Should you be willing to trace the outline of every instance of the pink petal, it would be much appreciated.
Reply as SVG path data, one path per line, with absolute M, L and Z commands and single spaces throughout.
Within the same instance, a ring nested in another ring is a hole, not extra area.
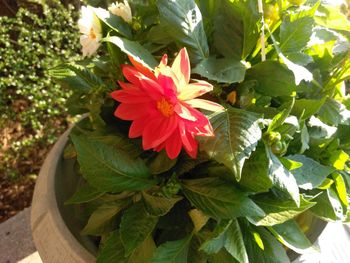
M 152 106 L 152 104 L 150 103 L 141 103 L 136 106 L 136 105 L 131 104 L 127 104 L 121 103 L 117 108 L 114 114 L 117 117 L 124 120 L 133 120 L 147 116 L 149 114 L 149 110 Z
M 145 117 L 146 118 L 140 118 L 133 121 L 130 127 L 129 132 L 129 138 L 135 138 L 141 136 L 143 131 L 145 127 L 149 121 L 149 118 Z
M 140 91 L 140 89 L 135 85 L 130 83 L 126 83 L 121 81 L 118 81 L 119 86 L 123 89 L 126 90 L 136 90 Z
M 173 63 L 171 68 L 174 73 L 179 81 L 178 92 L 180 93 L 182 89 L 185 85 L 189 83 L 190 75 L 190 63 L 188 55 L 186 48 L 182 48 L 179 53 L 176 57 Z
M 166 142 L 166 150 L 167 154 L 170 159 L 175 159 L 180 153 L 182 146 L 182 142 L 179 131 L 176 129 Z
M 176 90 L 176 83 L 174 82 L 178 81 L 170 76 L 166 75 L 165 75 L 161 73 L 158 76 L 158 81 L 159 85 L 163 88 L 163 90 L 167 92 L 170 91 L 175 95 Z
M 206 110 L 215 112 L 219 111 L 223 111 L 225 108 L 219 104 L 216 103 L 211 101 L 200 99 L 192 99 L 190 100 L 186 100 L 186 104 L 187 104 L 194 108 L 200 108 Z
M 160 144 L 152 150 L 155 150 L 153 151 L 160 152 L 164 147 L 165 149 L 166 143 L 167 141 L 164 142 Z
M 151 102 L 153 100 L 145 93 L 140 91 L 134 90 L 116 90 L 118 91 L 114 91 L 110 94 L 112 98 L 122 103 L 132 104 L 136 104 L 143 103 Z
M 177 103 L 174 108 L 174 110 L 177 114 L 179 116 L 183 119 L 185 119 L 191 121 L 196 121 L 197 119 L 191 112 L 191 110 L 189 106 L 188 106 L 184 103 Z
M 159 145 L 165 141 L 173 132 L 177 127 L 177 120 L 176 116 L 173 116 L 169 118 L 166 118 L 162 116 L 160 117 L 152 119 L 146 126 L 142 134 L 143 138 L 143 148 L 146 150 L 157 147 Z
M 153 73 L 149 68 L 145 66 L 140 62 L 139 62 L 134 58 L 132 56 L 128 56 L 130 61 L 135 68 L 145 76 L 151 79 L 156 79 Z
M 167 65 L 168 61 L 168 57 L 167 54 L 164 54 L 158 67 L 168 66 Z
M 198 142 L 195 140 L 193 135 L 192 135 L 188 132 L 186 130 L 184 123 L 180 122 L 179 123 L 180 136 L 185 149 L 189 156 L 196 159 L 198 147 Z
M 214 136 L 213 128 L 212 127 L 208 119 L 204 114 L 197 110 L 190 107 L 187 109 L 189 109 L 191 113 L 196 119 L 194 122 L 185 120 L 184 121 L 186 128 L 186 130 L 196 136 Z
M 140 78 L 140 82 L 141 84 L 140 88 L 144 91 L 151 97 L 156 100 L 159 100 L 162 96 L 164 93 L 164 92 L 161 86 L 155 81 L 151 79 L 144 77 L 146 78 Z
M 140 86 L 140 79 L 143 75 L 133 67 L 129 65 L 121 65 L 123 74 L 127 80 L 133 84 L 137 85 L 135 86 Z
M 185 86 L 183 88 L 177 97 L 181 100 L 187 100 L 195 98 L 200 96 L 204 94 L 213 90 L 213 86 L 209 83 L 205 81 L 200 81 L 200 80 L 194 83 L 188 84 Z

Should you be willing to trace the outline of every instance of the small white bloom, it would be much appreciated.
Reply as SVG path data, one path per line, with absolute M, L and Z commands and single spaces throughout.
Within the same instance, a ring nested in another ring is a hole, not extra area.
M 83 56 L 91 56 L 96 52 L 100 45 L 100 41 L 102 37 L 102 28 L 99 20 L 94 13 L 93 8 L 89 6 L 82 6 L 81 11 L 81 17 L 78 22 L 79 29 L 82 34 L 80 37 L 80 41 L 82 48 Z
M 108 8 L 111 13 L 117 16 L 119 16 L 125 21 L 128 23 L 131 23 L 132 21 L 132 16 L 131 9 L 127 0 L 124 0 L 124 3 L 117 3 L 119 2 L 114 3 Z

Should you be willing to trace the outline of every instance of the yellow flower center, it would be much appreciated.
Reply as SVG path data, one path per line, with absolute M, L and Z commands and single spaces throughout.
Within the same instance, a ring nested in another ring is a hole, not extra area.
M 170 117 L 174 112 L 174 108 L 172 104 L 164 98 L 160 99 L 162 100 L 157 101 L 157 109 L 166 117 Z
M 98 37 L 96 35 L 93 28 L 91 27 L 89 35 L 90 38 L 94 40 L 95 39 Z

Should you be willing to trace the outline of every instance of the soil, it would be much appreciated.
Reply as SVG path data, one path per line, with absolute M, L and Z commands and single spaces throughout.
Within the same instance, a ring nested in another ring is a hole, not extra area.
M 13 182 L 9 181 L 2 177 L 0 177 L 0 223 L 15 215 L 19 212 L 25 208 L 30 206 L 35 182 L 32 178 L 26 177 L 20 180 Z

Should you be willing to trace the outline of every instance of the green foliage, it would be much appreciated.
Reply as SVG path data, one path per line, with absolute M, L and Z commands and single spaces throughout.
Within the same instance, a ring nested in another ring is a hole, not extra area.
M 181 46 L 185 46 L 189 49 L 192 61 L 198 61 L 208 57 L 209 53 L 209 48 L 207 42 L 206 34 L 203 27 L 202 16 L 200 11 L 194 0 L 180 0 L 176 1 L 158 0 L 157 4 L 159 11 L 161 21 L 171 33 L 169 37 L 173 38 Z
M 13 126 L 13 123 L 19 123 L 21 132 L 25 131 L 26 135 L 21 134 L 20 138 L 15 138 L 10 141 L 9 149 L 5 153 L 5 163 L 1 162 L 0 172 L 10 175 L 19 167 L 11 167 L 10 163 L 12 163 L 17 159 L 24 161 L 30 161 L 33 148 L 39 148 L 54 142 L 57 135 L 66 128 L 65 117 L 66 111 L 65 102 L 70 93 L 68 89 L 62 89 L 59 84 L 54 83 L 48 72 L 50 68 L 68 59 L 73 60 L 79 58 L 79 36 L 76 24 L 78 13 L 71 4 L 66 8 L 58 1 L 50 1 L 50 5 L 46 4 L 42 5 L 37 4 L 33 9 L 20 8 L 15 17 L 0 17 L 0 122 L 0 130 Z
M 71 114 L 87 113 L 88 118 L 78 123 L 71 136 L 78 165 L 86 184 L 66 203 L 75 204 L 95 204 L 96 208 L 92 211 L 84 232 L 102 237 L 98 262 L 172 262 L 176 263 L 241 262 L 289 262 L 284 246 L 300 254 L 312 248 L 303 225 L 299 226 L 294 219 L 309 213 L 328 221 L 349 221 L 350 179 L 350 142 L 348 136 L 350 129 L 350 97 L 342 83 L 350 78 L 350 53 L 348 21 L 341 15 L 319 1 L 307 1 L 296 5 L 288 1 L 263 1 L 269 9 L 263 22 L 255 1 L 231 0 L 207 1 L 203 0 L 159 1 L 129 1 L 134 15 L 130 25 L 115 16 L 105 17 L 100 10 L 95 10 L 104 30 L 99 55 L 80 62 L 63 64 L 52 69 L 49 73 L 74 92 L 67 103 Z M 140 140 L 128 138 L 129 123 L 112 115 L 118 105 L 110 99 L 110 92 L 120 88 L 116 81 L 123 80 L 122 64 L 130 64 L 130 57 L 138 63 L 136 67 L 144 76 L 139 75 L 146 91 L 148 70 L 153 70 L 157 79 L 159 60 L 166 53 L 171 65 L 180 47 L 187 47 L 191 63 L 192 78 L 209 81 L 215 88 L 204 98 L 220 103 L 226 109 L 210 114 L 204 110 L 216 136 L 210 137 L 198 136 L 199 152 L 196 159 L 191 159 L 183 150 L 176 159 L 169 159 L 164 150 L 159 152 L 145 151 Z M 266 60 L 260 60 L 262 28 L 266 32 L 264 41 Z
M 312 244 L 310 242 L 301 230 L 298 225 L 294 220 L 289 220 L 284 223 L 272 226 L 273 227 L 268 227 L 268 228 L 275 237 L 284 245 L 296 252 L 301 254 L 312 248 Z
M 187 180 L 183 182 L 183 190 L 186 197 L 190 200 L 192 204 L 211 217 L 219 219 L 228 219 L 243 216 L 263 216 L 264 212 L 244 193 L 235 188 L 233 184 L 230 184 L 218 178 L 203 178 L 205 179 Z
M 118 192 L 129 190 L 140 190 L 145 189 L 156 183 L 149 178 L 150 173 L 145 164 L 140 158 L 135 159 L 126 152 L 106 144 L 100 141 L 94 140 L 88 137 L 72 135 L 71 137 L 75 147 L 76 147 L 78 157 L 77 158 L 85 178 L 89 183 L 101 191 Z M 97 173 L 100 176 L 96 176 Z
M 243 81 L 245 73 L 245 66 L 238 61 L 235 61 L 231 59 L 219 59 L 209 58 L 201 61 L 193 71 L 193 73 L 196 73 L 206 78 L 211 79 L 220 83 L 229 83 L 229 84 Z
M 240 181 L 242 168 L 245 160 L 254 150 L 261 137 L 261 131 L 259 125 L 259 116 L 250 112 L 233 108 L 227 111 L 215 113 L 210 116 L 209 117 L 216 135 L 215 138 L 203 139 L 201 142 L 201 149 L 218 162 L 223 164 L 230 169 L 236 178 Z
M 192 235 L 190 235 L 180 240 L 174 241 L 169 241 L 163 244 L 159 247 L 157 249 L 155 252 L 154 256 L 150 262 L 151 263 L 163 263 L 161 262 L 178 263 L 187 262 L 188 260 L 188 254 Z

